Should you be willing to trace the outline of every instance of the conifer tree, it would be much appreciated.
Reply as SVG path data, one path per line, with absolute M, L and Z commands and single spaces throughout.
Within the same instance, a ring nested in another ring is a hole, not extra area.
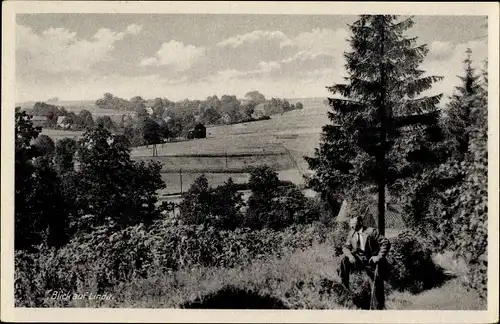
M 315 172 L 307 183 L 317 191 L 343 195 L 347 197 L 357 194 L 361 189 L 376 189 L 378 196 L 378 225 L 380 233 L 385 234 L 386 189 L 397 190 L 401 179 L 411 177 L 420 172 L 430 163 L 438 163 L 440 156 L 434 153 L 432 142 L 442 140 L 438 124 L 439 112 L 436 107 L 443 95 L 419 96 L 425 91 L 430 89 L 433 83 L 440 81 L 443 77 L 427 76 L 419 67 L 428 52 L 426 45 L 416 45 L 416 38 L 405 37 L 404 32 L 413 26 L 412 18 L 400 21 L 393 15 L 362 15 L 350 28 L 352 35 L 349 41 L 352 51 L 345 53 L 347 75 L 345 84 L 336 84 L 327 88 L 334 94 L 340 95 L 340 98 L 329 98 L 330 110 L 328 116 L 332 123 L 324 126 L 320 146 L 315 151 L 314 157 L 306 157 L 309 167 Z
M 455 87 L 455 92 L 452 96 L 448 105 L 446 122 L 447 134 L 450 141 L 449 145 L 452 150 L 452 157 L 462 160 L 468 148 L 470 139 L 470 126 L 475 123 L 476 114 L 472 114 L 474 107 L 480 106 L 479 102 L 483 99 L 483 90 L 480 81 L 481 76 L 477 74 L 472 66 L 472 61 L 471 57 L 472 51 L 468 48 L 466 52 L 466 57 L 463 62 L 465 66 L 465 72 L 463 76 L 459 76 L 462 85 Z
M 487 255 L 488 239 L 488 105 L 487 73 L 484 69 L 482 73 L 483 82 L 479 82 L 473 73 L 466 73 L 469 77 L 463 77 L 461 86 L 456 88 L 463 90 L 463 95 L 457 95 L 451 100 L 461 104 L 452 107 L 457 109 L 457 113 L 463 114 L 463 110 L 467 108 L 468 116 L 460 115 L 467 124 L 463 126 L 462 130 L 467 136 L 468 143 L 463 153 L 452 156 L 436 170 L 429 174 L 430 184 L 427 188 L 420 188 L 420 191 L 425 193 L 425 203 L 429 206 L 428 217 L 424 217 L 419 227 L 424 235 L 433 242 L 435 252 L 452 251 L 466 261 L 469 269 L 465 283 L 478 291 L 481 297 L 487 297 L 488 261 Z M 470 70 L 470 52 L 466 64 L 466 72 Z M 467 88 L 474 91 L 466 92 Z

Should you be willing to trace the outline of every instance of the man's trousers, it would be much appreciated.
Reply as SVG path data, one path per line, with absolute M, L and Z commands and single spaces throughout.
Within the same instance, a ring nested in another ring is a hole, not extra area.
M 374 309 L 385 309 L 384 282 L 387 277 L 388 266 L 386 258 L 381 258 L 379 262 L 378 268 L 373 264 L 368 264 L 368 259 L 352 253 L 356 260 L 354 264 L 350 262 L 349 258 L 345 255 L 342 256 L 340 265 L 339 274 L 344 286 L 349 289 L 349 284 L 350 274 L 354 271 L 363 270 L 367 273 L 371 280 L 372 284 L 375 276 L 375 285 L 374 300 L 375 302 Z M 377 268 L 377 274 L 374 273 Z

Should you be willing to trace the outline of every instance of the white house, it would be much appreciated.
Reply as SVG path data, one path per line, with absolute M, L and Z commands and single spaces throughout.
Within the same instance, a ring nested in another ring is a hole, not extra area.
M 262 103 L 258 105 L 254 108 L 254 111 L 252 115 L 253 118 L 260 118 L 266 115 L 265 108 L 265 103 Z
M 67 121 L 65 116 L 58 116 L 57 122 L 57 126 L 64 129 L 69 129 L 71 126 Z

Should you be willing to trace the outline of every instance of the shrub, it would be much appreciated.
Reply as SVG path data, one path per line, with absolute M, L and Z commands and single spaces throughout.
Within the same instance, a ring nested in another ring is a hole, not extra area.
M 429 247 L 422 243 L 422 239 L 418 237 L 410 232 L 406 231 L 391 240 L 391 249 L 388 255 L 388 260 L 390 265 L 391 271 L 388 282 L 395 290 L 404 291 L 408 291 L 412 293 L 418 293 L 424 290 L 432 288 L 441 284 L 445 281 L 446 277 L 442 269 L 433 262 L 432 257 L 432 252 Z
M 180 218 L 185 224 L 194 225 L 201 225 L 212 226 L 218 229 L 225 230 L 233 230 L 238 227 L 242 227 L 243 223 L 242 207 L 244 206 L 244 202 L 238 188 L 231 177 L 222 185 L 215 188 L 211 188 L 205 175 L 202 175 L 197 178 L 188 191 L 183 195 L 183 199 L 180 205 Z
M 248 185 L 252 193 L 248 200 L 246 213 L 244 219 L 244 226 L 256 229 L 270 228 L 276 230 L 280 230 L 285 228 L 294 224 L 309 224 L 320 219 L 320 210 L 319 206 L 305 196 L 296 185 L 279 180 L 278 173 L 273 170 L 268 166 L 263 166 L 251 169 Z
M 200 266 L 229 268 L 247 265 L 255 260 L 264 260 L 270 257 L 282 257 L 298 249 L 304 249 L 314 244 L 325 240 L 325 229 L 314 226 L 295 227 L 279 232 L 267 229 L 256 231 L 248 229 L 239 229 L 235 231 L 219 231 L 212 227 L 179 225 L 163 219 L 155 223 L 150 229 L 141 224 L 120 229 L 112 224 L 95 228 L 92 232 L 80 234 L 59 250 L 54 250 L 41 247 L 34 253 L 19 252 L 16 256 L 16 305 L 31 306 L 46 306 L 60 301 L 45 300 L 50 291 L 55 289 L 74 292 L 91 291 L 101 292 L 108 288 L 139 278 L 145 278 L 149 276 L 156 276 L 181 269 L 189 269 Z

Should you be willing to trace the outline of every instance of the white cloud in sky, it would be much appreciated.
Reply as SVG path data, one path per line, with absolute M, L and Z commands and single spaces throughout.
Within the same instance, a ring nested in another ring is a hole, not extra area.
M 314 29 L 310 32 L 302 32 L 292 39 L 287 39 L 279 44 L 283 47 L 289 46 L 295 47 L 301 52 L 308 53 L 312 55 L 317 54 L 333 55 L 338 55 L 338 53 L 347 49 L 347 39 L 349 35 L 347 29 L 340 28 L 336 30 L 326 29 Z
M 170 66 L 179 71 L 186 70 L 192 66 L 201 58 L 205 55 L 206 48 L 202 47 L 198 47 L 191 45 L 186 45 L 182 42 L 171 40 L 170 42 L 162 44 L 155 56 L 143 59 L 140 64 L 144 66 Z
M 479 74 L 484 66 L 484 61 L 487 57 L 488 53 L 488 46 L 486 41 L 481 40 L 464 43 L 454 44 L 446 42 L 434 42 L 429 45 L 429 54 L 424 62 L 422 63 L 421 68 L 427 71 L 427 75 L 435 75 L 445 77 L 442 81 L 435 83 L 431 89 L 424 94 L 433 94 L 444 93 L 444 97 L 441 104 L 448 102 L 448 96 L 452 95 L 454 90 L 455 86 L 460 85 L 460 80 L 458 76 L 464 76 L 464 65 L 463 61 L 466 57 L 466 51 L 469 47 L 472 51 L 472 66 L 476 69 L 476 73 Z
M 447 42 L 435 41 L 428 46 L 429 50 L 428 57 L 430 58 L 439 59 L 443 59 L 453 54 L 453 51 L 455 46 L 449 42 Z
M 244 78 L 260 76 L 258 77 L 267 76 L 274 70 L 278 70 L 281 66 L 280 63 L 273 61 L 269 62 L 265 61 L 260 61 L 257 68 L 251 70 L 245 71 L 233 69 L 228 69 L 220 71 L 208 77 L 207 80 L 214 82 L 224 83 L 225 82 L 232 81 L 230 82 L 236 81 L 240 78 L 244 77 Z
M 270 72 L 274 69 L 278 69 L 281 67 L 280 63 L 274 61 L 268 62 L 262 61 L 258 63 L 259 67 L 258 71 L 261 72 Z
M 137 35 L 141 32 L 143 27 L 140 25 L 136 24 L 132 24 L 127 27 L 127 31 L 128 33 L 133 35 Z
M 255 31 L 241 35 L 222 40 L 215 46 L 222 47 L 230 47 L 235 48 L 246 43 L 254 43 L 261 40 L 275 40 L 284 41 L 288 39 L 288 38 L 283 32 L 279 31 L 273 31 L 255 30 Z
M 138 60 L 143 67 L 169 67 L 177 71 L 175 79 L 169 79 L 163 74 L 154 74 L 147 76 L 121 75 L 119 70 L 116 75 L 107 76 L 92 72 L 92 67 L 98 63 L 111 60 L 116 43 L 128 35 L 136 35 L 142 31 L 142 26 L 133 23 L 121 32 L 103 28 L 87 39 L 78 39 L 76 32 L 63 28 L 50 28 L 38 34 L 28 27 L 19 24 L 16 31 L 17 53 L 16 70 L 21 71 L 17 88 L 19 100 L 44 100 L 52 95 L 65 99 L 98 99 L 105 91 L 128 99 L 136 94 L 147 98 L 161 96 L 174 100 L 202 98 L 212 95 L 234 94 L 241 97 L 250 90 L 257 89 L 267 96 L 289 97 L 330 96 L 325 87 L 341 81 L 345 73 L 343 52 L 351 50 L 346 40 L 349 35 L 347 29 L 316 29 L 302 32 L 291 38 L 282 32 L 258 30 L 226 39 L 207 48 L 188 44 L 175 40 L 163 43 L 153 56 Z M 461 81 L 456 77 L 463 74 L 463 61 L 466 49 L 471 47 L 473 62 L 479 73 L 487 54 L 487 44 L 484 39 L 460 44 L 444 41 L 436 41 L 429 44 L 429 54 L 421 66 L 430 75 L 445 76 L 444 80 L 435 84 L 425 95 L 443 93 L 447 96 L 451 95 L 455 86 Z M 224 53 L 237 53 L 229 57 L 232 61 L 223 58 L 220 65 L 213 65 L 214 57 L 210 53 L 215 48 Z M 30 78 L 30 71 L 41 71 L 51 73 L 61 73 L 62 77 L 44 78 Z M 199 74 L 198 78 L 189 78 L 189 73 L 182 72 L 196 64 Z M 257 49 L 249 54 L 244 45 L 250 45 Z M 261 41 L 268 42 L 261 46 Z
M 126 33 L 134 34 L 140 26 L 136 25 L 132 25 L 123 32 L 119 32 L 113 31 L 107 28 L 101 28 L 89 39 L 78 39 L 76 33 L 64 28 L 50 28 L 38 34 L 29 27 L 18 24 L 16 32 L 16 52 L 18 61 L 17 66 L 20 72 L 29 72 L 30 70 L 41 71 L 52 73 L 57 72 L 86 72 L 96 63 L 109 60 L 116 42 L 123 39 Z
M 285 40 L 280 43 L 280 48 L 292 48 L 296 50 L 294 54 L 280 61 L 284 69 L 292 70 L 299 74 L 318 73 L 318 71 L 328 71 L 320 75 L 326 78 L 329 74 L 328 83 L 320 86 L 332 85 L 332 79 L 337 79 L 337 77 L 344 74 L 344 52 L 350 49 L 347 41 L 348 35 L 347 30 L 340 28 L 336 30 L 322 28 L 324 29 L 313 29 L 312 31 L 299 33 L 296 37 Z

